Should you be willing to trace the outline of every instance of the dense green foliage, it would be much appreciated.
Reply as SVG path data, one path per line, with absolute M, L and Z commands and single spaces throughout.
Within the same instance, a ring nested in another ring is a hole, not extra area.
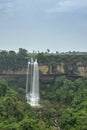
M 26 103 L 25 94 L 25 89 L 23 85 L 21 86 L 22 83 L 17 83 L 19 82 L 13 83 L 4 81 L 0 81 L 0 129 L 3 130 L 59 130 L 57 129 L 66 130 L 86 130 L 87 128 L 87 77 L 76 79 L 78 80 L 72 81 L 67 79 L 66 77 L 62 76 L 63 77 L 58 77 L 56 78 L 54 83 L 52 84 L 40 84 L 40 91 L 42 108 L 31 108 L 31 106 L 30 105 Z
M 39 108 L 33 108 L 28 104 L 26 103 L 25 92 L 25 81 L 18 81 L 20 80 L 14 81 L 3 81 L 5 80 L 0 81 L 0 130 L 87 130 L 87 77 L 85 77 L 79 78 L 73 81 L 72 81 L 68 79 L 64 76 L 60 77 L 56 77 L 55 81 L 50 82 L 52 83 L 45 84 L 41 82 L 40 84 L 40 88 L 41 102 L 40 100 L 41 107 Z M 40 65 L 41 64 L 45 64 L 52 65 L 54 69 L 56 65 L 56 64 L 63 63 L 64 63 L 65 71 L 69 66 L 73 66 L 75 70 L 75 66 L 78 62 L 83 64 L 85 67 L 87 64 L 87 53 L 74 52 L 62 53 L 50 53 L 49 49 L 48 48 L 46 53 L 40 52 L 36 53 L 34 50 L 33 53 L 29 53 L 27 50 L 20 48 L 18 54 L 14 51 L 0 51 L 0 74 L 2 74 L 3 70 L 11 70 L 14 72 L 21 69 L 26 68 L 28 60 L 32 57 L 38 59 Z
M 48 117 L 46 120 L 46 117 L 42 114 L 41 113 L 41 109 L 43 108 L 30 108 L 32 107 L 28 104 L 27 104 L 25 99 L 22 98 L 26 95 L 21 95 L 21 93 L 17 93 L 21 91 L 19 90 L 24 88 L 17 88 L 17 91 L 15 91 L 15 85 L 21 86 L 19 85 L 18 84 L 18 83 L 11 87 L 11 85 L 14 83 L 9 83 L 10 85 L 9 87 L 8 84 L 6 81 L 0 81 L 0 129 L 3 130 L 45 130 L 43 129 L 48 130 L 54 130 L 52 129 L 56 130 L 56 128 L 53 123 L 49 120 L 48 121 Z
M 87 128 L 87 96 L 87 77 L 78 79 L 77 80 L 73 82 L 64 77 L 58 77 L 53 85 L 48 85 L 45 91 L 44 90 L 45 89 L 43 85 L 44 97 L 46 100 L 47 98 L 47 105 L 49 101 L 50 106 L 48 110 L 48 112 L 50 116 L 50 118 L 53 117 L 57 120 L 57 122 L 62 129 L 65 130 L 86 130 Z

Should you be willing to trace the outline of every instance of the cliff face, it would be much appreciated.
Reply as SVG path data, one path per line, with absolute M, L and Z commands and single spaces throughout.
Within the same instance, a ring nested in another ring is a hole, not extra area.
M 78 63 L 77 65 L 77 69 L 78 75 L 83 76 L 87 76 L 87 64 L 85 65 L 81 64 L 83 63 Z
M 39 67 L 40 74 L 44 75 L 55 74 L 53 75 L 59 74 L 63 74 L 73 76 L 71 75 L 82 76 L 87 76 L 87 64 L 84 65 L 84 64 L 80 62 L 80 63 L 75 64 L 73 65 L 69 65 L 66 63 L 67 64 L 61 63 L 54 65 L 56 66 L 52 65 L 46 65 L 40 64 Z M 1 74 L 0 72 L 1 76 L 3 74 L 16 74 L 17 76 L 17 74 L 21 75 L 25 75 L 27 71 L 27 68 L 21 68 L 23 69 L 19 69 L 14 71 L 9 69 L 7 70 L 2 70 Z

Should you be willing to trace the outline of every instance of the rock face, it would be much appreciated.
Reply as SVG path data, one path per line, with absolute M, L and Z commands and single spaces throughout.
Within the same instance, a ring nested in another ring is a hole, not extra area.
M 87 64 L 84 65 L 82 62 L 78 62 L 77 65 L 77 74 L 81 76 L 87 76 Z
M 51 65 L 52 64 L 39 64 L 39 71 L 40 77 L 40 81 L 47 84 L 48 83 L 52 83 L 55 79 L 56 76 L 60 76 L 65 75 L 69 78 L 72 79 L 72 80 L 77 78 L 81 76 L 87 76 L 87 64 L 81 63 L 83 62 L 77 62 L 79 63 L 72 65 L 74 64 L 68 64 L 67 62 L 65 63 L 59 63 Z M 13 70 L 10 69 L 6 70 L 0 70 L 0 79 L 3 80 L 1 79 L 9 80 L 13 80 L 17 81 L 17 80 L 21 82 L 22 81 L 26 82 L 26 78 L 27 68 L 21 68 L 23 69 L 18 68 L 18 69 L 13 71 Z
M 78 64 L 78 63 L 74 65 L 69 65 L 62 63 L 55 65 L 55 67 L 51 65 L 49 66 L 45 65 L 47 66 L 40 65 L 39 69 L 41 72 L 41 74 L 55 74 L 53 75 L 58 74 L 63 74 L 73 76 L 71 75 L 82 76 L 87 76 L 87 64 L 85 65 L 82 63 Z
M 54 75 L 59 74 L 63 74 L 73 76 L 71 75 L 82 76 L 87 76 L 87 64 L 84 65 L 83 63 L 78 63 L 74 65 L 70 65 L 62 63 L 58 64 L 54 65 L 56 66 L 52 65 L 46 65 L 40 64 L 39 67 L 40 74 L 44 75 L 48 75 L 53 74 Z M 0 74 L 1 75 L 6 74 L 6 75 L 10 74 L 19 75 L 26 75 L 27 69 L 28 68 L 21 68 L 23 69 L 14 70 L 16 71 L 8 70 L 2 70 Z
M 58 65 L 57 66 L 57 72 L 59 73 L 63 73 L 64 74 L 65 73 L 64 64 L 62 63 Z
M 39 67 L 39 71 L 43 74 L 47 74 L 49 70 L 49 67 L 46 65 L 40 65 Z

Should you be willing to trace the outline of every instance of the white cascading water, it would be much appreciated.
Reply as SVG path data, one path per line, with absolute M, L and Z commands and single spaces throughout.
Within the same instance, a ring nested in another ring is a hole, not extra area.
M 31 59 L 31 62 L 28 62 L 27 76 L 26 83 L 26 93 L 27 103 L 28 103 L 32 106 L 39 106 L 39 102 L 40 98 L 39 93 L 39 74 L 38 65 L 37 58 L 34 62 L 33 59 Z

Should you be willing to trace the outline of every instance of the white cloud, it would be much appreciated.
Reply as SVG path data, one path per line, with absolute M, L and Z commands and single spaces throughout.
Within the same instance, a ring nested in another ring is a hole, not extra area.
M 54 7 L 47 10 L 49 12 L 63 12 L 74 11 L 79 9 L 83 9 L 83 8 L 87 7 L 87 0 L 58 0 L 58 1 Z

